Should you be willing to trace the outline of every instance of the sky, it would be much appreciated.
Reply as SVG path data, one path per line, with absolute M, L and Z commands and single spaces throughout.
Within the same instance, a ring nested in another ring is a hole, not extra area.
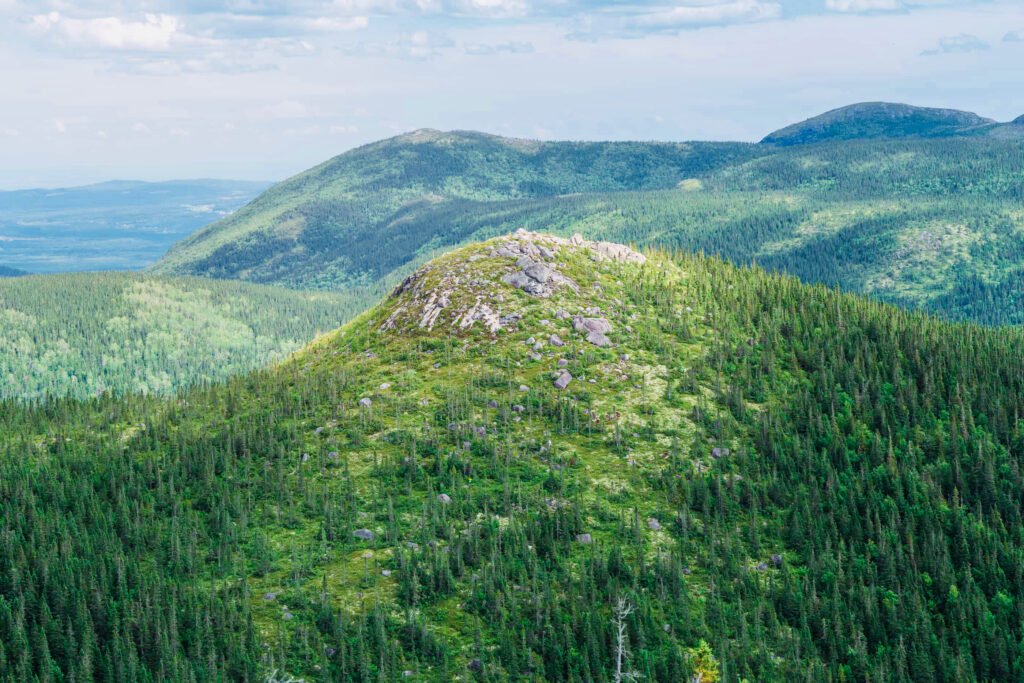
M 0 0 L 0 188 L 57 187 L 120 178 L 151 180 L 206 177 L 279 180 L 360 144 L 419 128 L 468 129 L 538 139 L 757 140 L 776 128 L 852 102 L 880 100 L 965 109 L 1005 121 L 1024 113 L 1024 0 L 359 0 Z

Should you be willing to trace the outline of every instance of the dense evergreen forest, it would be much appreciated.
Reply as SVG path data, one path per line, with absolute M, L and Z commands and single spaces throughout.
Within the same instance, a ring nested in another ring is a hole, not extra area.
M 637 675 L 648 681 L 1012 681 L 1024 678 L 1023 332 L 949 323 L 780 275 L 680 252 L 635 253 L 589 244 L 524 235 L 466 248 L 429 263 L 380 305 L 283 364 L 169 398 L 130 396 L 0 407 L 0 681 L 617 681 Z
M 332 330 L 367 306 L 367 297 L 358 293 L 304 293 L 244 283 L 184 278 L 162 278 L 123 273 L 91 273 L 24 277 L 0 281 L 0 398 L 37 399 L 49 396 L 83 398 L 106 392 L 170 393 L 187 386 L 212 382 L 277 361 L 311 341 L 317 333 Z
M 911 308 L 928 310 L 951 319 L 1001 324 L 1022 322 L 1024 219 L 1024 138 L 975 137 L 845 140 L 787 146 L 728 143 L 543 143 L 461 132 L 420 131 L 353 150 L 269 190 L 242 210 L 181 242 L 156 267 L 156 272 L 243 279 L 292 287 L 332 290 L 394 282 L 446 248 L 524 227 L 676 249 L 702 250 L 742 265 L 752 263 Z

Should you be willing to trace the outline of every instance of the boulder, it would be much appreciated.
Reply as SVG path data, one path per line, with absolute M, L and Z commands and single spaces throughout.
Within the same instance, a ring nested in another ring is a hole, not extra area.
M 590 533 L 577 534 L 576 538 L 577 542 L 581 544 L 591 544 L 593 541 L 592 537 Z
M 449 495 L 444 493 L 439 493 L 436 499 L 443 504 L 447 505 L 447 504 L 451 503 L 451 499 Z
M 586 340 L 593 345 L 600 347 L 609 347 L 612 343 L 611 341 L 604 333 L 592 331 L 587 334 Z
M 653 518 L 649 518 L 647 522 L 649 529 L 656 531 L 661 530 L 662 527 L 657 519 L 652 517 Z
M 585 334 L 592 332 L 596 332 L 605 334 L 611 331 L 612 327 L 608 320 L 602 317 L 591 317 L 575 316 L 573 319 L 573 326 L 576 331 Z
M 561 347 L 565 344 L 563 340 L 556 334 L 552 334 L 549 338 L 549 343 L 553 346 L 557 347 Z
M 563 390 L 569 385 L 573 378 L 571 374 L 567 371 L 563 371 L 558 378 L 554 380 L 554 386 L 556 389 Z
M 369 397 L 364 397 L 358 400 L 358 404 L 359 406 L 367 408 L 372 405 L 372 401 Z
M 368 529 L 358 529 L 353 532 L 353 536 L 359 539 L 368 541 L 375 539 L 375 533 Z

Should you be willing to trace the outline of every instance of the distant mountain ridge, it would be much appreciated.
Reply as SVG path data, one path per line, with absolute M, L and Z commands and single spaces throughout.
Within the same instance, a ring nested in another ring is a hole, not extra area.
M 0 277 L 17 277 L 22 276 L 27 274 L 26 272 L 21 270 L 4 266 L 0 266 Z
M 761 142 L 766 145 L 789 146 L 834 141 L 916 138 L 937 138 L 980 135 L 990 135 L 996 137 L 1010 137 L 1024 134 L 1024 130 L 1016 130 L 1024 115 L 1011 123 L 1004 124 L 971 112 L 952 109 L 932 108 L 885 102 L 867 102 L 845 106 L 788 126 L 767 135 Z

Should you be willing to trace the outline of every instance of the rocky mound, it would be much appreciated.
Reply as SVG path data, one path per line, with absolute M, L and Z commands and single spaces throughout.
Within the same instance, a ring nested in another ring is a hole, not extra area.
M 455 332 L 473 329 L 476 325 L 493 335 L 503 330 L 516 329 L 541 299 L 548 302 L 551 317 L 571 322 L 571 328 L 595 345 L 608 347 L 613 326 L 606 317 L 598 300 L 602 293 L 602 265 L 614 263 L 632 267 L 642 266 L 648 261 L 644 255 L 626 246 L 602 241 L 588 241 L 578 234 L 569 239 L 521 230 L 512 235 L 459 251 L 455 255 L 431 262 L 402 282 L 390 296 L 390 313 L 379 325 L 380 332 L 444 329 Z

